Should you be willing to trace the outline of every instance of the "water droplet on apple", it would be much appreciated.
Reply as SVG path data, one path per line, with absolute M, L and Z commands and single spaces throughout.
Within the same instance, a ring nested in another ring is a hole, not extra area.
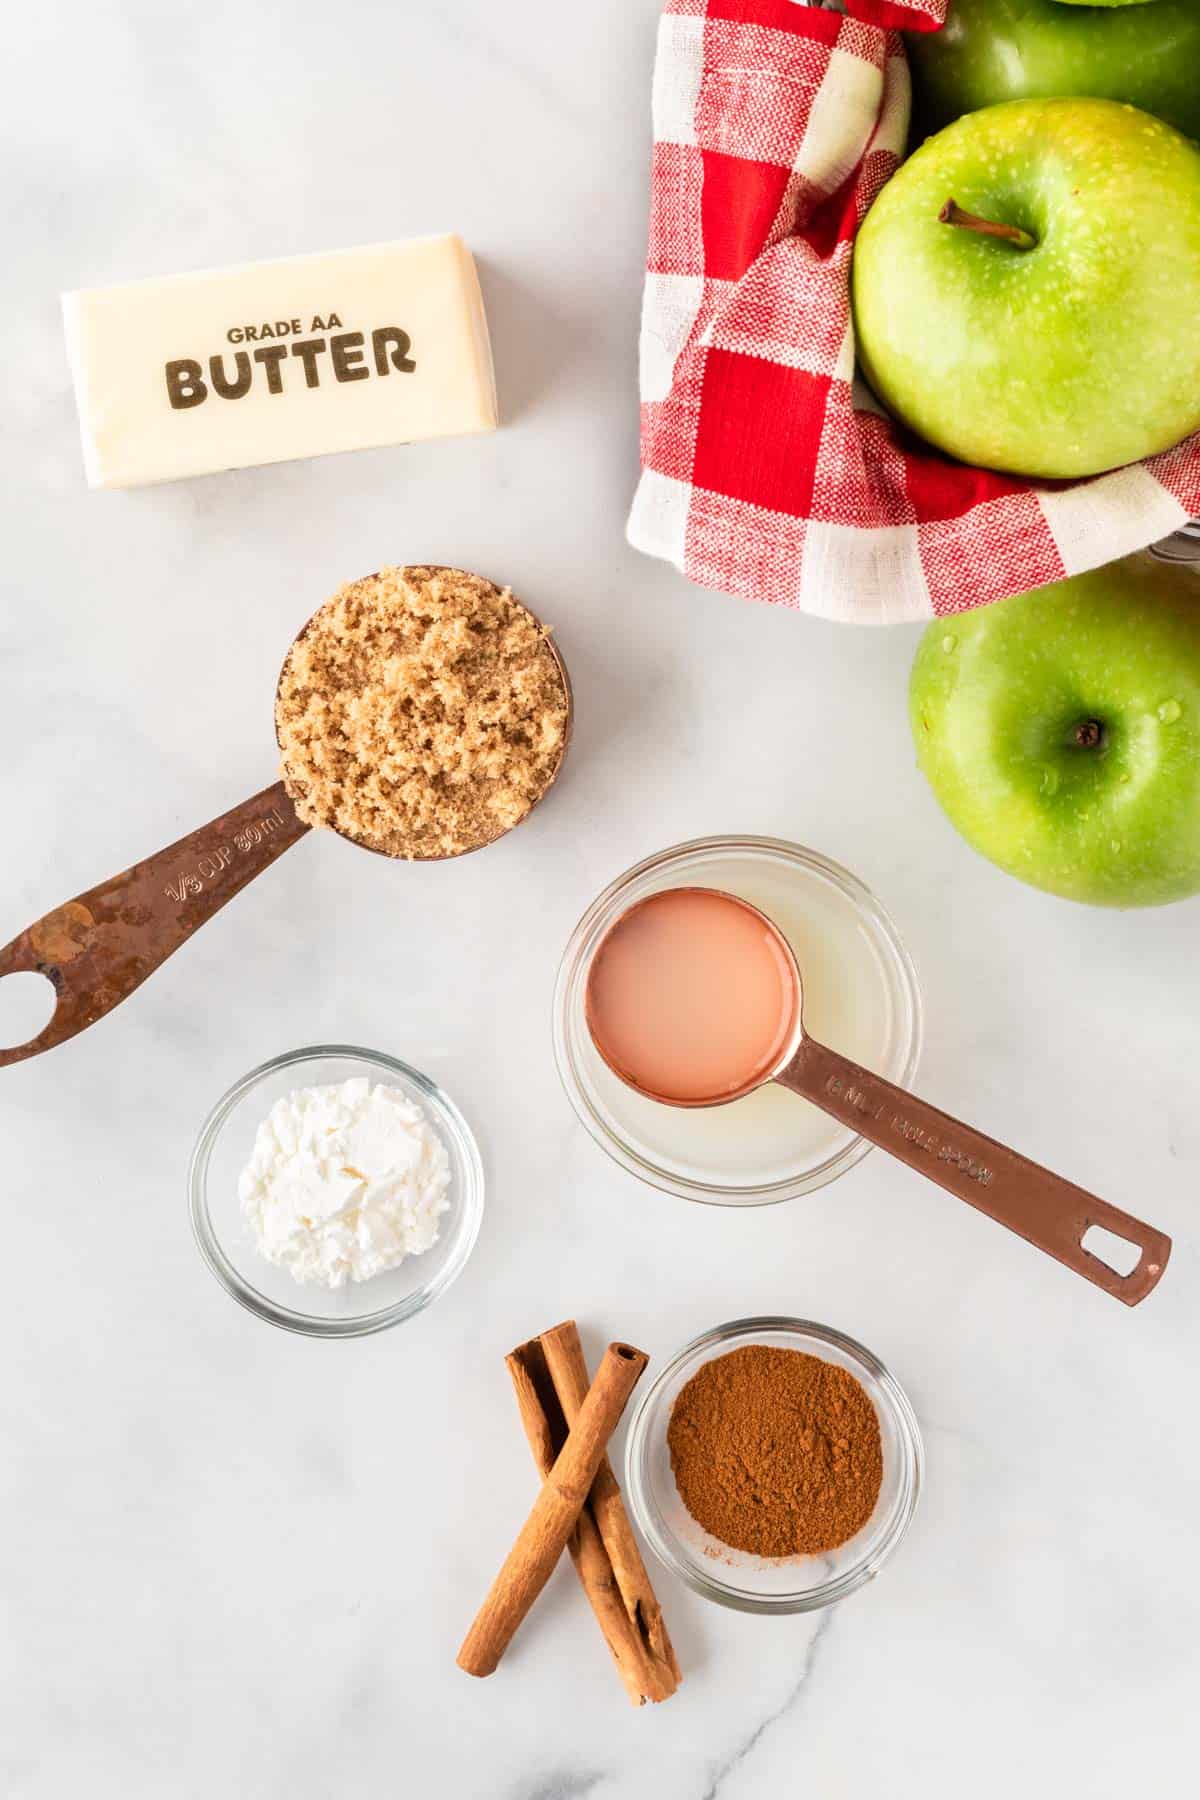
M 1060 779 L 1058 771 L 1050 766 L 1044 766 L 1041 773 L 1040 791 L 1047 796 L 1053 796 L 1058 790 Z
M 1121 784 L 1128 784 L 1131 780 L 1131 774 L 1127 771 L 1122 771 L 1119 775 L 1118 779 Z
M 1121 841 L 1115 839 L 1111 841 L 1111 849 L 1114 854 L 1119 854 L 1122 848 Z
M 943 652 L 950 653 L 956 649 L 957 645 L 957 638 L 952 634 L 947 633 L 941 640 L 941 647 Z
M 1157 715 L 1160 721 L 1166 724 L 1175 723 L 1181 716 L 1182 708 L 1178 700 L 1172 698 L 1161 703 L 1157 709 Z

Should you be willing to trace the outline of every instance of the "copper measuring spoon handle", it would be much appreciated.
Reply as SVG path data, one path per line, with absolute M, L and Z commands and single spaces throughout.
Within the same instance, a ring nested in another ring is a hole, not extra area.
M 870 1072 L 805 1035 L 792 1059 L 773 1077 L 855 1131 L 1131 1307 L 1145 1298 L 1158 1283 L 1171 1252 L 1170 1237 Z M 1140 1249 L 1140 1261 L 1124 1276 L 1082 1247 L 1082 1237 L 1093 1224 L 1108 1230 Z
M 57 1046 L 90 1026 L 125 999 L 217 911 L 307 832 L 280 781 L 151 857 L 60 906 L 30 926 L 0 952 L 0 976 L 31 970 L 48 978 L 57 993 L 56 1011 L 43 1031 L 23 1046 L 0 1049 L 0 1069 Z

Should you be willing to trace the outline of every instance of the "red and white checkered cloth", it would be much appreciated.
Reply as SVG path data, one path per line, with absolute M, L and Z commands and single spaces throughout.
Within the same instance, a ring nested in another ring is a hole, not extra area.
M 947 0 L 847 0 L 848 16 L 793 0 L 667 0 L 656 54 L 650 239 L 641 336 L 642 472 L 627 530 L 635 547 L 669 560 L 700 585 L 851 622 L 887 623 L 961 611 L 1102 564 L 1163 537 L 1200 510 L 1200 435 L 1164 455 L 1085 482 L 1038 484 L 960 465 L 930 450 L 884 416 L 862 385 L 855 386 L 848 271 L 856 226 L 903 153 L 909 114 L 909 76 L 897 27 L 937 29 Z

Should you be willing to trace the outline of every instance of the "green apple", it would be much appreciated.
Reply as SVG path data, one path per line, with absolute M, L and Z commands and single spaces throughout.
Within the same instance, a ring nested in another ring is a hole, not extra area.
M 1077 901 L 1119 907 L 1157 905 L 1200 892 L 1200 572 L 1144 553 L 1081 576 L 930 625 L 919 646 L 910 684 L 910 718 L 919 764 L 950 821 L 974 848 L 1011 874 L 1037 887 Z
M 881 190 L 859 230 L 852 265 L 853 310 L 860 368 L 886 409 L 930 444 L 969 463 L 1036 478 L 1089 476 L 1170 448 L 1200 426 L 1200 149 L 1169 126 L 1131 107 L 1093 97 L 1008 102 L 961 118 L 919 148 Z
M 921 137 L 967 112 L 1010 99 L 1087 94 L 1133 104 L 1200 138 L 1200 4 L 1195 0 L 1134 0 L 1130 3 L 1074 5 L 1070 0 L 952 0 L 947 20 L 941 31 L 909 34 L 907 43 L 914 84 L 916 131 Z

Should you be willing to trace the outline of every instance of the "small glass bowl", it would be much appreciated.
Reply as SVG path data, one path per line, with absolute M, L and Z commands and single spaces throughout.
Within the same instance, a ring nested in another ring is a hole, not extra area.
M 465 1267 L 477 1237 L 483 1212 L 484 1174 L 476 1141 L 459 1110 L 435 1082 L 396 1058 L 352 1046 L 309 1046 L 280 1055 L 242 1077 L 220 1098 L 201 1130 L 189 1167 L 189 1202 L 194 1233 L 205 1262 L 234 1299 L 257 1316 L 288 1330 L 315 1337 L 339 1338 L 369 1335 L 414 1316 L 445 1291 Z M 438 1240 L 430 1249 L 369 1280 L 330 1290 L 316 1284 L 301 1284 L 258 1252 L 238 1200 L 238 1179 L 251 1154 L 257 1128 L 276 1101 L 297 1087 L 333 1084 L 361 1076 L 402 1090 L 425 1114 L 445 1145 L 451 1169 L 447 1211 L 442 1215 Z
M 752 1613 L 781 1614 L 818 1610 L 845 1598 L 873 1578 L 903 1538 L 915 1510 L 923 1476 L 923 1448 L 915 1414 L 903 1390 L 879 1360 L 860 1343 L 828 1327 L 780 1316 L 740 1320 L 714 1328 L 685 1347 L 658 1377 L 640 1401 L 629 1432 L 626 1455 L 626 1488 L 638 1528 L 662 1562 L 698 1593 L 725 1606 Z M 803 1351 L 846 1369 L 862 1384 L 876 1409 L 882 1438 L 883 1476 L 878 1502 L 869 1521 L 853 1539 L 829 1553 L 786 1559 L 760 1558 L 732 1549 L 707 1533 L 686 1510 L 676 1488 L 666 1439 L 672 1410 L 681 1389 L 703 1364 L 748 1344 Z
M 913 1081 L 921 1049 L 923 1007 L 915 969 L 892 918 L 861 881 L 839 864 L 801 845 L 777 839 L 745 835 L 697 839 L 667 849 L 624 872 L 595 899 L 574 930 L 560 963 L 554 1000 L 554 1051 L 560 1079 L 578 1117 L 593 1138 L 619 1165 L 661 1190 L 695 1201 L 724 1205 L 761 1205 L 792 1199 L 821 1187 L 855 1166 L 872 1146 L 806 1102 L 771 1083 L 727 1106 L 688 1111 L 686 1129 L 695 1148 L 688 1155 L 666 1148 L 666 1135 L 655 1115 L 681 1116 L 678 1110 L 632 1094 L 604 1064 L 592 1042 L 586 1020 L 586 983 L 593 954 L 608 929 L 634 902 L 653 892 L 688 884 L 722 888 L 756 904 L 781 927 L 796 953 L 804 982 L 804 1017 L 812 1034 L 904 1088 Z M 769 1158 L 757 1149 L 755 1165 L 742 1146 L 772 1144 Z M 827 956 L 821 957 L 816 939 L 827 938 Z

